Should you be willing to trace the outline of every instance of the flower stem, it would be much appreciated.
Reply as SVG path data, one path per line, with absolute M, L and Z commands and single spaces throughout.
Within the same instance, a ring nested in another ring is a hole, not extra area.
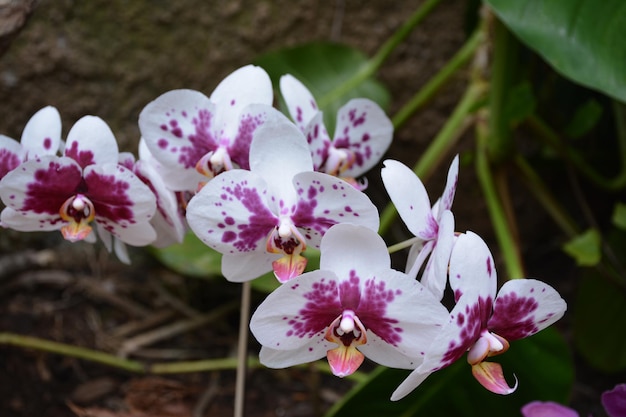
M 236 379 L 235 393 L 234 412 L 234 417 L 243 417 L 244 413 L 245 393 L 245 384 L 247 369 L 247 354 L 248 336 L 249 332 L 248 328 L 249 324 L 251 291 L 251 285 L 249 281 L 245 281 L 242 285 L 239 331 L 238 340 L 237 358 Z
M 423 180 L 428 177 L 440 162 L 444 155 L 446 154 L 469 125 L 471 120 L 469 116 L 472 112 L 477 102 L 481 99 L 485 89 L 483 84 L 479 83 L 472 83 L 468 88 L 453 112 L 439 132 L 413 168 L 414 173 Z M 389 203 L 381 215 L 379 233 L 384 234 L 389 228 L 395 219 L 397 214 L 395 207 Z
M 406 248 L 411 246 L 415 243 L 419 242 L 421 239 L 417 237 L 413 237 L 402 242 L 392 245 L 388 247 L 388 251 L 390 254 Z
M 395 33 L 381 46 L 375 55 L 350 78 L 338 87 L 320 98 L 318 104 L 320 108 L 324 108 L 329 104 L 353 89 L 372 76 L 380 67 L 394 50 L 411 32 L 434 8 L 442 0 L 428 0 L 423 3 Z
M 509 279 L 525 277 L 524 271 L 514 232 L 515 228 L 512 225 L 506 211 L 505 206 L 499 195 L 489 158 L 487 148 L 488 137 L 492 134 L 487 125 L 487 115 L 483 118 L 479 118 L 476 129 L 477 133 L 476 166 L 477 174 L 485 199 L 493 227 L 502 252 Z M 507 197 L 508 193 L 501 196 Z
M 476 30 L 472 35 L 450 60 L 412 97 L 410 101 L 403 106 L 394 116 L 392 120 L 395 129 L 401 127 L 414 113 L 431 99 L 437 92 L 459 69 L 463 67 L 474 54 L 484 38 L 484 34 L 482 30 Z

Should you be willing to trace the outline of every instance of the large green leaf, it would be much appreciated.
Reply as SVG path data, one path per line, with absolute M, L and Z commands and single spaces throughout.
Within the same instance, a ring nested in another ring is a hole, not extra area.
M 626 26 L 626 1 L 622 0 L 485 0 L 505 24 L 513 32 L 528 46 L 537 52 L 561 74 L 587 87 L 598 90 L 622 101 L 626 101 L 626 38 L 624 30 Z
M 256 64 L 262 67 L 268 72 L 277 91 L 280 77 L 286 74 L 291 74 L 303 83 L 310 90 L 324 114 L 325 121 L 329 134 L 333 134 L 336 114 L 339 108 L 352 98 L 368 98 L 378 103 L 383 109 L 387 109 L 390 101 L 390 96 L 384 85 L 372 78 L 367 78 L 362 82 L 353 84 L 355 75 L 367 65 L 368 59 L 364 54 L 357 50 L 344 45 L 325 42 L 317 42 L 289 48 L 283 49 L 263 55 L 255 60 Z M 281 108 L 286 109 L 282 101 Z
M 509 351 L 502 355 L 489 359 L 501 363 L 507 378 L 515 374 L 519 381 L 519 387 L 514 393 L 507 396 L 496 395 L 484 389 L 471 375 L 471 368 L 463 358 L 451 366 L 433 374 L 410 395 L 395 403 L 389 400 L 392 391 L 408 375 L 408 371 L 379 368 L 371 374 L 371 379 L 356 386 L 343 400 L 330 410 L 326 417 L 347 417 L 357 415 L 361 417 L 405 417 L 452 416 L 459 417 L 482 416 L 519 416 L 521 406 L 535 400 L 565 402 L 570 392 L 573 379 L 573 366 L 567 344 L 555 329 L 547 329 L 530 338 L 513 342 Z

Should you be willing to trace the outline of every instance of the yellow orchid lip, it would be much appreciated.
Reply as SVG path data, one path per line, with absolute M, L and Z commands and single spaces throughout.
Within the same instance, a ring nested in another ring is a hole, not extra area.
M 92 231 L 90 224 L 95 218 L 95 209 L 93 203 L 85 196 L 80 193 L 67 199 L 60 208 L 59 213 L 61 218 L 68 223 L 61 228 L 61 233 L 65 239 L 74 242 L 83 240 L 89 236 Z

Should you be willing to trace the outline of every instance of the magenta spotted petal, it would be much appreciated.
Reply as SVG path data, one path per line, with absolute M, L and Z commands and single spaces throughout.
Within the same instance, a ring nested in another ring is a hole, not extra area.
M 312 164 L 304 136 L 291 122 L 282 116 L 273 123 L 268 123 L 259 129 L 251 145 L 251 170 L 234 170 L 221 174 L 206 184 L 191 201 L 187 209 L 187 219 L 191 228 L 202 241 L 227 257 L 223 259 L 223 272 L 226 278 L 235 282 L 257 277 L 253 273 L 266 272 L 268 262 L 280 280 L 284 281 L 300 273 L 306 261 L 301 255 L 309 244 L 317 246 L 320 238 L 332 225 L 344 222 L 365 225 L 375 231 L 378 226 L 378 212 L 367 196 L 341 180 L 325 174 L 312 172 Z M 263 262 L 254 268 L 239 268 L 234 257 L 241 253 L 243 263 Z
M 68 134 L 65 146 L 64 155 L 73 159 L 83 168 L 89 165 L 113 163 L 117 164 L 119 154 L 117 142 L 110 128 L 103 120 L 98 117 L 92 116 L 84 116 L 76 122 L 70 130 Z
M 4 135 L 0 135 L 0 179 L 2 179 L 6 174 L 19 166 L 24 160 L 24 152 L 21 145 L 14 140 Z
M 340 177 L 353 179 L 362 175 L 375 166 L 381 159 L 391 143 L 393 132 L 393 125 L 385 113 L 375 102 L 365 98 L 353 99 L 339 109 L 334 137 L 332 142 L 324 126 L 322 114 L 318 108 L 313 96 L 303 84 L 291 75 L 287 74 L 281 77 L 280 88 L 288 108 L 289 113 L 296 124 L 306 135 L 316 170 Z
M 269 367 L 283 367 L 328 356 L 331 366 L 336 371 L 334 349 L 347 349 L 347 355 L 367 355 L 370 359 L 383 364 L 407 368 L 413 367 L 418 356 L 423 351 L 447 316 L 447 311 L 434 297 L 417 282 L 390 268 L 390 259 L 384 242 L 373 230 L 360 226 L 341 224 L 331 228 L 322 239 L 320 264 L 322 269 L 303 274 L 278 288 L 261 304 L 252 317 L 250 328 L 257 339 L 263 345 L 261 361 Z M 418 312 L 414 309 L 417 304 L 423 309 Z M 339 345 L 328 345 L 331 340 Z
M 450 283 L 457 303 L 450 313 L 448 322 L 434 340 L 423 361 L 396 390 L 392 395 L 392 400 L 401 399 L 423 382 L 432 372 L 448 366 L 463 356 L 469 349 L 468 360 L 477 379 L 486 388 L 498 394 L 510 394 L 517 387 L 508 387 L 499 364 L 483 361 L 486 357 L 504 353 L 509 347 L 508 340 L 514 340 L 531 335 L 553 323 L 565 313 L 566 304 L 554 289 L 539 281 L 530 279 L 521 279 L 507 282 L 495 297 L 497 279 L 492 256 L 486 245 L 478 235 L 469 232 L 458 237 L 450 259 Z
M 254 131 L 279 112 L 271 107 L 273 95 L 270 78 L 262 68 L 249 65 L 238 69 L 223 80 L 216 88 L 210 98 L 200 92 L 191 90 L 175 90 L 164 93 L 145 107 L 139 116 L 139 125 L 142 135 L 155 158 L 167 169 L 176 173 L 170 178 L 166 179 L 168 187 L 176 191 L 193 191 L 209 179 L 223 171 L 235 168 L 249 169 L 249 149 Z
M 57 109 L 51 106 L 46 106 L 34 114 L 25 126 L 20 142 L 26 153 L 26 159 L 31 159 L 39 156 L 54 155 L 58 152 L 61 142 L 61 120 L 60 115 Z

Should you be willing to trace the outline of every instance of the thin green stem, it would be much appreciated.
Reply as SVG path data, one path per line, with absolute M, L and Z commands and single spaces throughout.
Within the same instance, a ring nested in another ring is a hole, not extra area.
M 143 373 L 147 371 L 146 365 L 140 362 L 119 357 L 106 353 L 58 342 L 51 341 L 33 337 L 10 333 L 0 333 L 0 345 L 10 345 L 33 349 L 82 359 L 90 361 L 137 373 Z
M 403 106 L 394 116 L 392 120 L 395 129 L 401 127 L 415 112 L 429 101 L 450 79 L 457 71 L 465 65 L 474 54 L 484 38 L 484 32 L 478 28 L 472 35 L 450 60 L 412 97 L 410 101 Z
M 249 329 L 248 331 L 250 312 L 251 286 L 249 280 L 242 284 L 239 331 L 238 339 L 237 356 L 238 362 L 236 370 L 235 400 L 234 403 L 234 417 L 243 417 L 244 413 L 245 397 L 245 385 L 247 369 L 247 350 Z
M 351 77 L 340 86 L 323 96 L 318 101 L 319 108 L 324 108 L 329 104 L 353 89 L 372 76 L 380 67 L 394 50 L 411 32 L 434 8 L 442 0 L 426 0 L 410 17 L 379 49 L 376 54 Z
M 471 120 L 470 116 L 476 105 L 482 97 L 486 87 L 480 83 L 473 83 L 468 88 L 453 112 L 439 132 L 413 168 L 416 175 L 425 180 L 439 164 L 444 156 L 453 146 L 461 135 L 469 125 Z M 384 234 L 389 228 L 395 219 L 397 214 L 395 207 L 389 203 L 381 215 L 379 233 Z
M 493 227 L 503 256 L 509 279 L 520 278 L 524 277 L 524 270 L 520 254 L 518 250 L 518 245 L 514 237 L 513 228 L 509 222 L 506 211 L 497 189 L 487 151 L 487 144 L 488 138 L 491 134 L 485 120 L 481 119 L 477 124 L 477 138 L 478 144 L 477 148 L 476 165 L 477 174 L 485 199 Z

